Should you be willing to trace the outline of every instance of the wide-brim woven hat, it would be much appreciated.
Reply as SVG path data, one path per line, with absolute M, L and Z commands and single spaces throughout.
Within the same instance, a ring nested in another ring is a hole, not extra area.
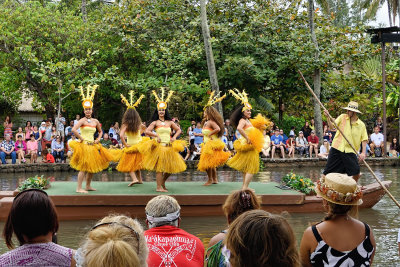
M 362 198 L 362 193 L 357 184 L 355 180 L 351 177 L 345 174 L 337 173 L 330 173 L 325 176 L 323 175 L 317 183 L 315 190 L 317 195 L 332 203 L 343 205 L 360 205 L 363 203 Z
M 362 112 L 360 112 L 358 107 L 358 103 L 354 101 L 351 101 L 349 102 L 347 107 L 343 107 L 343 109 L 344 109 L 358 113 L 362 114 Z

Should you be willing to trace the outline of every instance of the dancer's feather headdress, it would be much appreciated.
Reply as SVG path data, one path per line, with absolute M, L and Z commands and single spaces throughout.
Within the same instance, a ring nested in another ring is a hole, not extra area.
M 81 86 L 79 86 L 80 92 L 82 99 L 82 105 L 84 109 L 87 108 L 92 108 L 93 106 L 93 102 L 92 102 L 94 98 L 95 92 L 98 87 L 98 85 L 87 85 L 87 86 L 85 89 Z M 86 93 L 85 91 L 86 89 Z
M 123 103 L 127 106 L 128 109 L 136 109 L 136 108 L 141 102 L 141 101 L 145 96 L 142 94 L 136 101 L 135 103 L 133 100 L 133 94 L 134 94 L 133 90 L 130 90 L 128 94 L 129 94 L 129 102 L 128 99 L 122 94 L 120 95 Z
M 243 92 L 241 92 L 237 89 L 236 88 L 228 91 L 236 98 L 236 99 L 241 101 L 241 102 L 244 106 L 242 110 L 243 111 L 247 109 L 252 109 L 252 107 L 248 100 L 247 94 L 243 89 Z
M 172 96 L 174 92 L 170 90 L 166 99 L 165 98 L 165 90 L 168 88 L 164 87 L 162 87 L 160 88 L 161 92 L 161 96 L 160 98 L 154 89 L 152 92 L 156 99 L 157 103 L 157 108 L 158 110 L 162 109 L 166 109 L 167 107 L 167 105 Z
M 210 95 L 209 99 L 206 105 L 204 106 L 204 110 L 208 107 L 210 107 L 217 103 L 222 101 L 226 96 L 226 94 L 222 95 L 224 96 L 219 97 L 219 92 L 218 95 L 214 96 L 215 95 L 215 91 L 212 91 Z

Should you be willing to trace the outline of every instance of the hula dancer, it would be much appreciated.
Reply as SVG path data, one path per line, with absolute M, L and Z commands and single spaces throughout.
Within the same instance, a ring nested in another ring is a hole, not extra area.
M 236 91 L 230 90 L 229 91 L 232 95 L 242 103 L 239 108 L 235 110 L 231 116 L 231 121 L 234 127 L 236 127 L 241 135 L 239 139 L 234 142 L 234 147 L 237 152 L 227 163 L 230 167 L 243 173 L 243 183 L 242 190 L 248 189 L 250 183 L 254 174 L 258 173 L 259 169 L 259 156 L 264 144 L 264 137 L 262 132 L 271 122 L 260 114 L 259 114 L 253 119 L 251 119 L 251 111 L 252 107 L 248 101 L 247 95 L 244 90 L 242 93 L 236 89 Z
M 138 150 L 139 144 L 142 140 L 141 131 L 143 131 L 145 127 L 142 124 L 141 118 L 136 110 L 136 108 L 144 97 L 142 94 L 139 99 L 134 103 L 133 100 L 133 93 L 132 89 L 129 93 L 130 101 L 129 101 L 121 94 L 122 101 L 127 107 L 127 109 L 123 116 L 121 129 L 120 134 L 121 140 L 125 148 L 122 151 L 122 155 L 118 164 L 116 168 L 119 172 L 125 172 L 129 173 L 130 177 L 132 178 L 132 182 L 127 186 L 132 186 L 135 184 L 141 184 L 143 183 L 140 170 L 142 169 L 142 164 L 143 156 Z M 125 141 L 125 136 L 127 137 L 127 141 Z
M 203 145 L 198 166 L 198 171 L 205 171 L 208 177 L 208 181 L 204 185 L 208 186 L 209 185 L 218 183 L 216 167 L 223 166 L 230 156 L 230 153 L 223 150 L 225 146 L 224 142 L 220 139 L 224 132 L 224 123 L 222 117 L 216 109 L 212 106 L 216 103 L 222 101 L 226 96 L 219 97 L 214 97 L 214 92 L 212 92 L 210 96 L 207 104 L 204 109 L 203 127 L 202 131 L 204 139 L 204 145 Z
M 94 173 L 100 172 L 108 167 L 110 161 L 114 159 L 112 153 L 102 146 L 99 142 L 103 134 L 100 123 L 97 119 L 92 118 L 93 106 L 93 100 L 95 93 L 95 91 L 98 85 L 90 86 L 89 84 L 87 87 L 86 97 L 82 85 L 80 87 L 85 117 L 79 120 L 77 124 L 73 127 L 72 131 L 78 140 L 70 142 L 70 147 L 74 152 L 71 159 L 70 164 L 71 167 L 79 171 L 78 178 L 78 182 L 76 192 L 81 193 L 88 193 L 88 191 L 93 191 L 97 190 L 91 187 L 91 181 Z M 82 190 L 82 183 L 86 178 L 86 190 Z M 94 135 L 97 128 L 98 134 L 98 138 L 94 141 Z M 80 134 L 78 131 L 80 128 Z
M 186 144 L 183 141 L 175 139 L 180 135 L 181 130 L 171 119 L 168 112 L 167 105 L 174 91 L 169 91 L 167 98 L 164 101 L 165 88 L 161 88 L 161 99 L 154 90 L 153 95 L 155 96 L 157 103 L 157 107 L 151 119 L 151 123 L 145 131 L 146 135 L 156 138 L 141 145 L 141 146 L 148 151 L 144 151 L 145 155 L 143 162 L 143 166 L 146 170 L 155 171 L 157 186 L 156 191 L 161 192 L 168 192 L 165 183 L 169 176 L 173 173 L 178 173 L 186 170 L 186 165 L 179 152 L 183 151 Z M 174 136 L 171 137 L 171 132 L 172 128 L 175 132 Z
M 356 154 L 352 148 L 339 131 L 338 130 L 332 142 L 331 148 L 329 152 L 327 164 L 323 173 L 325 175 L 332 172 L 346 174 L 353 177 L 354 181 L 358 181 L 360 174 L 360 168 Z M 342 108 L 346 110 L 346 114 L 341 114 L 335 121 L 338 126 L 356 149 L 358 151 L 360 150 L 360 146 L 362 143 L 362 151 L 358 156 L 360 161 L 364 160 L 366 156 L 366 145 L 368 141 L 368 136 L 365 125 L 359 118 L 357 114 L 361 114 L 358 108 L 358 102 L 351 101 L 348 105 L 349 106 Z M 330 129 L 334 129 L 335 127 L 332 122 L 328 119 L 328 126 L 329 124 Z M 327 117 L 329 118 L 329 113 L 325 112 Z

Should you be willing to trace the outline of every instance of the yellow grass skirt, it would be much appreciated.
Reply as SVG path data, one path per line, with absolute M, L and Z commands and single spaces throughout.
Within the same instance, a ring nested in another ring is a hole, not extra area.
M 143 154 L 139 152 L 140 143 L 124 148 L 121 152 L 121 156 L 119 160 L 119 162 L 116 168 L 119 172 L 134 172 L 142 169 Z M 151 139 L 147 137 L 146 137 L 144 137 L 141 142 L 145 142 L 149 140 Z
M 264 143 L 264 139 L 262 134 L 257 128 L 253 128 L 248 131 L 248 136 L 251 141 L 251 144 L 248 144 L 244 138 L 239 139 L 234 142 L 234 148 L 237 152 L 229 161 L 228 159 L 227 165 L 234 169 L 244 173 L 248 173 L 253 174 L 258 173 L 259 169 L 259 153 L 260 153 Z
M 96 173 L 101 171 L 105 169 L 109 166 L 109 162 L 115 160 L 115 156 L 109 150 L 105 148 L 100 144 L 88 144 L 84 142 L 72 141 L 70 143 L 70 148 L 74 151 L 70 162 L 70 166 L 75 169 L 79 171 L 87 172 L 92 173 Z
M 187 167 L 182 157 L 179 152 L 183 151 L 185 146 L 186 146 L 186 142 L 182 140 L 176 140 L 170 145 L 165 146 L 159 143 L 154 139 L 139 143 L 138 150 L 144 154 L 142 165 L 144 169 L 151 171 L 167 173 L 177 173 L 185 171 Z
M 224 165 L 229 158 L 230 156 L 230 152 L 227 152 L 223 151 L 225 145 L 223 141 L 219 139 L 215 140 L 210 140 L 202 146 L 199 164 L 198 165 L 198 170 L 200 171 L 204 171 Z

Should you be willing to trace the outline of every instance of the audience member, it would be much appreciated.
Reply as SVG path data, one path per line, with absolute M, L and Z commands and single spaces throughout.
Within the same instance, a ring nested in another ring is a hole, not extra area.
M 288 155 L 289 159 L 290 157 L 294 158 L 295 149 L 296 147 L 296 143 L 294 139 L 294 136 L 292 135 L 291 134 L 289 138 L 286 142 L 286 147 L 288 151 Z
M 225 120 L 225 126 L 227 130 L 227 132 L 228 146 L 229 150 L 233 150 L 233 144 L 235 133 L 235 131 L 229 119 Z
M 202 131 L 201 124 L 199 121 L 196 125 L 196 128 L 193 129 L 193 133 L 195 138 L 194 137 L 194 142 L 196 146 L 198 146 L 203 143 L 203 136 Z
M 400 145 L 397 139 L 398 138 L 393 138 L 392 142 L 390 146 L 390 153 L 389 151 L 390 156 L 394 157 L 398 157 L 400 152 Z
M 41 144 L 42 135 L 37 126 L 35 125 L 33 128 L 33 132 L 31 133 L 35 136 L 34 137 L 38 144 L 38 151 L 39 153 L 42 149 Z M 40 156 L 40 153 L 39 154 Z
M 308 142 L 306 138 L 304 137 L 304 133 L 301 131 L 299 131 L 299 135 L 296 139 L 296 148 L 300 156 L 306 155 L 308 158 L 308 151 L 309 153 L 308 146 Z
M 196 126 L 196 122 L 195 121 L 191 121 L 191 126 L 189 126 L 187 130 L 187 134 L 189 137 L 189 143 L 190 141 L 191 140 L 195 138 L 195 137 L 193 133 L 194 133 L 193 130 L 194 130 Z
M 269 155 L 271 148 L 271 140 L 269 135 L 266 130 L 263 131 L 264 139 L 264 144 L 262 150 L 263 155 L 267 158 L 269 157 Z
M 113 125 L 112 123 L 109 129 L 108 133 L 109 137 L 112 133 L 112 136 L 115 136 L 116 135 L 116 131 L 114 127 L 115 123 Z
M 227 198 L 224 203 L 223 208 L 224 214 L 227 220 L 229 226 L 238 216 L 247 211 L 261 208 L 261 199 L 258 195 L 257 197 L 254 192 L 248 189 L 233 191 Z M 223 242 L 229 229 L 225 229 L 218 234 L 211 238 L 207 252 L 206 262 L 208 267 L 220 266 L 224 266 L 225 258 L 221 253 L 223 246 Z
M 195 140 L 193 139 L 189 141 L 191 142 L 190 143 L 188 151 L 184 159 L 187 160 L 198 160 L 200 156 L 201 152 L 199 149 L 199 147 L 194 144 Z
M 103 137 L 100 141 L 101 145 L 106 148 L 111 148 L 109 147 L 113 146 L 113 142 L 110 140 L 109 135 L 110 134 L 104 133 Z
M 55 163 L 55 161 L 54 157 L 51 153 L 51 145 L 46 143 L 44 151 L 43 149 L 42 152 L 42 162 L 45 163 Z
M 286 157 L 284 155 L 285 152 L 284 151 L 283 137 L 280 135 L 279 134 L 280 132 L 278 128 L 277 130 L 276 128 L 275 133 L 271 138 L 272 149 L 271 154 L 271 158 L 274 158 L 276 148 L 281 150 L 281 154 L 282 158 Z
M 310 126 L 309 125 L 308 121 L 306 121 L 304 126 L 303 126 L 301 130 L 303 133 L 305 138 L 308 139 L 308 136 L 310 136 L 312 130 Z
M 74 121 L 74 125 L 75 125 L 79 122 L 80 118 L 81 118 L 79 114 L 76 114 L 75 120 Z
M 309 155 L 311 159 L 312 157 L 312 152 L 314 151 L 316 157 L 318 156 L 319 138 L 315 135 L 315 131 L 313 130 L 312 129 L 310 137 L 309 135 L 307 139 L 309 146 Z
M 6 134 L 7 135 L 13 136 L 12 135 L 12 130 L 13 124 L 11 120 L 10 116 L 6 116 L 5 120 L 3 124 L 4 128 L 4 135 L 3 135 L 5 139 Z
M 300 267 L 299 255 L 296 246 L 296 240 L 292 228 L 282 216 L 272 214 L 262 210 L 252 210 L 242 214 L 229 226 L 229 230 L 225 240 L 226 248 L 223 252 L 227 257 L 232 267 L 276 266 L 285 267 Z
M 73 134 L 72 129 L 74 125 L 74 121 L 72 120 L 71 119 L 69 126 L 68 125 L 65 129 L 65 139 L 67 143 L 71 138 L 71 137 Z
M 120 141 L 120 131 L 119 122 L 115 122 L 114 124 L 114 128 L 115 132 L 114 139 L 116 139 L 119 143 Z
M 25 135 L 23 131 L 22 127 L 18 127 L 17 131 L 15 135 L 15 140 L 18 140 L 18 137 L 21 136 L 22 136 L 23 139 L 25 139 Z
M 8 248 L 12 250 L 0 256 L 0 266 L 63 266 L 67 267 L 76 265 L 73 256 L 74 250 L 58 245 L 52 241 L 58 230 L 59 225 L 56 210 L 54 204 L 48 196 L 46 192 L 38 189 L 29 189 L 19 193 L 14 199 L 3 230 L 3 237 Z M 12 237 L 14 233 L 19 243 L 19 247 L 15 248 Z
M 51 142 L 49 143 L 52 143 L 56 138 L 56 137 L 60 135 L 58 130 L 57 129 L 55 125 L 52 125 L 51 130 Z
M 180 222 L 180 207 L 177 201 L 172 197 L 165 195 L 160 195 L 150 200 L 147 204 L 145 209 L 146 215 L 146 220 L 149 230 L 145 231 L 145 236 L 149 250 L 149 255 L 147 260 L 148 266 L 179 266 L 204 267 L 204 248 L 200 239 L 179 228 Z
M 66 120 L 62 115 L 60 112 L 58 120 L 56 121 L 58 121 L 57 130 L 58 131 L 62 141 L 66 140 L 65 139 L 65 132 Z
M 311 119 L 310 122 L 310 126 L 311 130 L 314 130 L 315 132 L 315 123 L 314 119 Z
M 282 128 L 281 130 L 280 128 L 279 133 L 282 137 L 283 138 L 282 143 L 285 144 L 286 144 L 287 139 L 288 141 L 288 137 L 287 137 L 285 133 L 284 135 L 284 131 Z
M 0 156 L 2 163 L 2 164 L 6 164 L 6 156 L 10 156 L 12 159 L 12 164 L 15 164 L 16 162 L 15 141 L 11 140 L 11 135 L 6 134 L 8 135 L 5 136 L 5 140 L 2 141 L 0 148 Z
M 42 144 L 42 148 L 45 148 L 47 144 L 51 144 L 52 138 L 52 125 L 49 119 L 45 122 L 45 129 L 43 134 L 42 132 L 42 140 L 43 140 Z
M 19 164 L 24 163 L 26 162 L 25 158 L 26 148 L 26 141 L 25 143 L 24 138 L 22 135 L 18 135 L 17 141 L 15 143 L 15 150 L 17 154 L 18 158 Z
M 30 136 L 33 131 L 33 127 L 31 121 L 26 121 L 25 132 L 25 136 L 24 138 L 26 142 L 30 140 Z
M 94 267 L 107 267 L 111 266 L 126 267 L 147 267 L 146 261 L 148 254 L 148 250 L 144 234 L 144 230 L 138 221 L 124 215 L 110 215 L 99 221 L 88 233 L 81 247 L 77 251 L 75 255 L 77 266 Z
M 382 156 L 382 153 L 384 145 L 384 138 L 383 134 L 379 132 L 379 127 L 377 126 L 375 127 L 374 128 L 374 133 L 371 134 L 370 138 L 371 142 L 370 145 L 371 153 L 375 156 L 379 157 Z M 376 151 L 377 147 L 379 151 Z
M 375 123 L 374 122 L 374 127 L 378 127 L 380 133 L 383 133 L 383 122 L 382 117 L 378 117 Z
M 26 141 L 27 155 L 30 155 L 30 163 L 37 163 L 38 149 L 38 142 L 35 138 L 34 134 L 31 134 L 31 138 L 27 143 Z
M 345 174 L 333 173 L 329 173 L 318 181 L 316 188 L 317 194 L 323 198 L 323 205 L 328 208 L 328 213 L 322 222 L 307 228 L 304 232 L 300 247 L 300 253 L 303 266 L 371 266 L 375 252 L 375 241 L 372 231 L 368 225 L 350 216 L 352 212 L 356 211 L 358 205 L 362 204 L 362 195 L 355 180 L 351 177 Z
M 319 152 L 318 157 L 322 158 L 327 159 L 329 154 L 330 146 L 329 142 L 326 140 L 324 140 L 323 143 L 320 148 L 320 154 Z
M 295 137 L 296 136 L 295 131 L 295 126 L 292 126 L 290 131 L 289 136 L 292 135 Z
M 57 135 L 55 138 L 52 142 L 51 146 L 52 154 L 56 162 L 60 162 L 63 163 L 64 159 L 64 144 L 61 139 L 61 136 Z

